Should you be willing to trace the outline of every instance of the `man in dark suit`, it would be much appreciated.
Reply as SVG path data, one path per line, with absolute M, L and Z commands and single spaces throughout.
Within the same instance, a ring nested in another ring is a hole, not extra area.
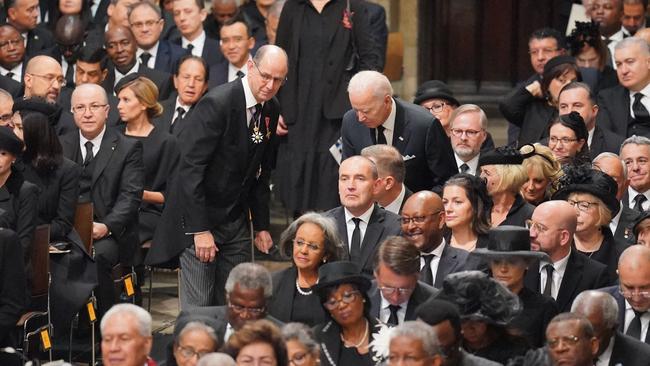
M 419 251 L 415 245 L 402 237 L 395 236 L 387 238 L 380 246 L 376 255 L 374 274 L 375 279 L 368 293 L 371 304 L 370 312 L 371 316 L 390 326 L 396 326 L 410 320 L 416 320 L 415 309 L 431 297 L 436 295 L 439 291 L 422 282 L 418 281 L 420 264 Z
M 221 26 L 224 22 L 240 13 L 238 6 L 237 0 L 213 0 L 211 3 L 211 14 L 203 21 L 203 26 L 208 36 L 219 41 L 220 37 L 219 32 Z
M 108 55 L 111 61 L 106 77 L 103 82 L 103 86 L 109 95 L 115 95 L 114 90 L 115 85 L 125 76 L 132 73 L 137 73 L 150 79 L 156 84 L 159 90 L 159 95 L 158 100 L 164 100 L 168 98 L 173 88 L 171 75 L 164 72 L 146 67 L 141 67 L 136 58 L 136 44 L 134 36 L 128 28 L 121 26 L 115 26 L 105 33 L 105 44 Z
M 406 168 L 405 185 L 413 191 L 417 191 L 441 187 L 446 180 L 457 172 L 450 143 L 441 125 L 428 113 L 419 107 L 392 97 L 393 91 L 389 81 L 385 76 L 375 71 L 361 71 L 351 79 L 348 88 L 350 102 L 353 108 L 344 115 L 341 130 L 343 146 L 343 159 L 358 154 L 366 146 L 377 144 L 386 144 L 396 147 L 403 156 Z
M 341 238 L 344 242 L 344 252 L 343 259 L 353 261 L 367 274 L 371 274 L 373 270 L 373 260 L 380 243 L 389 236 L 398 235 L 400 231 L 399 216 L 383 209 L 376 205 L 373 198 L 379 187 L 377 167 L 370 159 L 360 156 L 352 156 L 341 163 L 339 170 L 338 188 L 340 200 L 342 205 L 327 212 L 326 215 L 334 218 Z
M 163 128 L 178 137 L 186 126 L 186 119 L 188 114 L 207 90 L 208 70 L 208 65 L 202 58 L 191 55 L 185 55 L 180 61 L 173 77 L 174 85 L 178 94 L 162 102 L 163 109 L 163 113 L 154 119 L 154 124 L 159 127 Z
M 223 24 L 220 30 L 221 39 L 220 42 L 220 48 L 224 58 L 217 63 L 211 66 L 210 74 L 209 89 L 243 76 L 246 72 L 245 67 L 247 61 L 251 56 L 251 51 L 255 44 L 255 40 L 252 36 L 248 24 L 244 21 L 242 17 L 234 17 Z
M 628 187 L 627 168 L 625 164 L 617 154 L 605 152 L 600 154 L 593 159 L 593 163 L 594 167 L 600 170 L 614 179 L 617 184 L 617 199 L 622 200 L 627 194 Z M 614 238 L 621 243 L 635 244 L 635 237 L 633 233 L 633 226 L 639 216 L 639 212 L 629 207 L 624 200 L 619 211 L 612 219 L 609 224 L 610 229 L 614 235 Z
M 579 113 L 583 119 L 589 135 L 588 143 L 590 155 L 592 159 L 603 152 L 618 153 L 624 138 L 596 124 L 596 119 L 600 108 L 596 104 L 596 98 L 587 84 L 580 82 L 573 82 L 563 87 L 558 97 L 559 103 L 559 114 L 563 115 L 574 111 Z
M 203 21 L 207 18 L 207 13 L 204 0 L 175 0 L 173 6 L 173 11 L 174 21 L 181 35 L 169 40 L 185 49 L 190 53 L 196 56 L 201 57 L 211 66 L 223 60 L 223 55 L 221 54 L 219 42 L 215 39 L 208 37 L 203 28 Z
M 371 35 L 375 40 L 376 43 L 379 48 L 379 52 L 381 56 L 380 66 L 379 70 L 382 70 L 385 64 L 388 36 L 388 27 L 386 21 L 386 11 L 382 5 L 369 1 L 363 1 L 364 5 L 367 9 Z
M 631 136 L 625 140 L 621 146 L 620 152 L 620 156 L 627 168 L 627 178 L 629 185 L 627 190 L 622 197 L 622 205 L 631 208 L 638 212 L 646 211 L 650 209 L 650 168 L 647 163 L 650 158 L 650 139 L 642 136 Z
M 598 97 L 599 111 L 596 124 L 617 134 L 624 137 L 635 135 L 650 136 L 650 96 L 646 89 L 650 82 L 650 67 L 647 62 L 650 57 L 650 47 L 645 40 L 634 37 L 630 37 L 621 41 L 616 45 L 615 56 L 616 63 L 620 64 L 616 69 L 620 85 L 600 91 Z
M 361 156 L 367 157 L 375 163 L 379 177 L 379 188 L 378 193 L 374 196 L 374 200 L 383 208 L 395 214 L 399 215 L 405 202 L 414 193 L 404 186 L 405 167 L 402 156 L 396 148 L 386 145 L 372 145 L 364 148 L 361 152 Z
M 23 69 L 25 66 L 25 51 L 24 40 L 21 34 L 10 24 L 5 24 L 0 26 L 0 54 L 0 74 L 6 78 L 20 83 L 22 79 Z
M 644 343 L 630 337 L 626 336 L 618 330 L 618 305 L 615 299 L 609 294 L 601 291 L 593 290 L 584 291 L 575 298 L 571 308 L 571 312 L 585 316 L 593 326 L 596 336 L 599 340 L 599 344 L 597 356 L 598 360 L 597 365 L 614 366 L 618 365 L 635 366 L 642 366 L 647 364 L 650 357 L 650 345 Z
M 232 334 L 248 322 L 266 318 L 278 325 L 283 325 L 280 321 L 267 314 L 267 303 L 272 294 L 272 279 L 268 270 L 259 264 L 249 263 L 241 263 L 233 268 L 225 284 L 225 288 L 227 299 L 227 305 L 220 306 L 192 307 L 181 312 L 178 317 L 179 321 L 192 315 L 202 315 L 215 319 L 219 325 L 215 330 L 220 339 L 221 344 L 225 343 Z M 251 288 L 249 284 L 258 284 L 256 288 Z
M 179 176 L 185 177 L 179 183 L 182 207 L 166 208 L 162 220 L 171 220 L 165 229 L 176 231 L 179 224 L 186 235 L 184 240 L 163 240 L 175 234 L 157 234 L 153 241 L 160 245 L 159 252 L 149 253 L 148 258 L 172 259 L 180 254 L 180 264 L 183 271 L 181 290 L 181 302 L 184 306 L 206 306 L 225 303 L 224 284 L 232 267 L 250 259 L 251 239 L 250 224 L 255 231 L 255 246 L 265 253 L 273 245 L 269 231 L 269 177 L 274 155 L 273 151 L 279 106 L 274 96 L 282 84 L 288 70 L 286 53 L 277 46 L 265 46 L 254 59 L 249 61 L 247 77 L 224 85 L 207 93 L 190 113 L 186 122 L 193 126 L 181 135 L 180 144 L 183 158 L 179 166 Z M 182 210 L 182 216 L 179 220 L 173 214 Z M 164 239 L 160 242 L 156 241 L 159 235 Z
M 16 233 L 8 229 L 4 229 L 0 231 L 0 273 L 2 273 L 0 284 L 0 346 L 15 346 L 15 334 L 16 324 L 26 309 L 28 296 L 27 291 L 27 283 L 25 271 L 23 249 Z M 0 361 L 4 364 L 9 364 L 7 359 L 0 355 Z
M 633 245 L 625 250 L 621 255 L 619 259 L 618 272 L 620 285 L 602 289 L 614 297 L 618 304 L 618 330 L 626 335 L 646 343 L 650 345 L 650 332 L 647 331 L 650 324 L 650 293 L 647 288 L 650 288 L 650 248 L 640 245 Z
M 26 57 L 29 58 L 42 50 L 52 47 L 54 44 L 54 40 L 50 31 L 44 27 L 38 27 L 38 19 L 39 9 L 37 0 L 6 0 L 4 4 L 7 11 L 7 22 L 15 27 L 22 35 L 25 41 Z
M 455 161 L 455 166 L 458 173 L 466 173 L 478 176 L 478 166 L 481 149 L 488 136 L 487 131 L 487 117 L 485 113 L 479 106 L 472 104 L 467 104 L 456 108 L 449 118 L 449 133 Z
M 164 20 L 160 8 L 151 2 L 147 1 L 140 1 L 130 8 L 128 15 L 128 20 L 136 41 L 138 48 L 136 54 L 138 62 L 141 66 L 171 74 L 180 58 L 189 52 L 179 46 L 161 38 L 164 26 Z
M 550 258 L 550 263 L 543 260 L 530 265 L 525 277 L 525 286 L 532 290 L 553 297 L 556 301 L 560 312 L 569 311 L 573 299 L 584 290 L 600 288 L 610 283 L 605 265 L 592 260 L 585 255 L 572 248 L 573 239 L 577 224 L 575 209 L 567 201 L 548 201 L 537 206 L 531 218 L 530 236 L 532 249 L 546 252 Z
M 444 225 L 444 210 L 441 198 L 435 193 L 428 191 L 421 191 L 413 194 L 406 202 L 402 210 L 401 225 L 401 235 L 416 245 L 420 252 L 420 280 L 437 288 L 441 288 L 443 281 L 447 275 L 465 270 L 477 269 L 474 257 L 469 257 L 469 252 L 452 247 L 446 243 L 442 232 Z
M 138 236 L 138 211 L 141 201 L 144 182 L 144 170 L 142 154 L 142 146 L 140 142 L 126 137 L 114 130 L 106 127 L 106 120 L 108 116 L 108 102 L 105 92 L 100 86 L 93 84 L 82 84 L 73 91 L 71 102 L 74 113 L 74 119 L 79 131 L 73 131 L 61 137 L 65 157 L 83 166 L 83 170 L 80 180 L 80 202 L 92 202 L 94 208 L 93 237 L 99 284 L 98 298 L 102 314 L 110 308 L 115 300 L 111 271 L 115 265 L 131 266 L 139 243 Z
M 567 364 L 574 366 L 593 366 L 598 349 L 598 339 L 595 335 L 594 330 L 590 323 L 584 316 L 572 313 L 561 313 L 553 318 L 546 329 L 546 341 L 548 352 L 549 364 L 556 366 Z M 571 360 L 565 363 L 565 360 Z
M 90 7 L 90 10 L 92 17 L 91 23 L 93 28 L 100 29 L 104 29 L 108 20 L 108 8 L 112 0 L 93 0 L 93 1 Z

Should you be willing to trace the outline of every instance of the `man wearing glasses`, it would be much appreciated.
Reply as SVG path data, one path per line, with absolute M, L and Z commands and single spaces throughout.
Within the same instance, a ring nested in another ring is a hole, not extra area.
M 436 295 L 439 291 L 422 282 L 418 281 L 420 272 L 420 254 L 418 248 L 412 243 L 401 237 L 395 236 L 387 238 L 380 246 L 377 254 L 374 272 L 375 279 L 368 293 L 371 304 L 371 315 L 391 327 L 396 326 L 410 320 L 416 320 L 415 309 L 429 298 Z
M 477 170 L 481 148 L 487 137 L 487 116 L 481 108 L 473 104 L 467 104 L 459 107 L 450 115 L 450 135 L 452 147 L 457 168 L 459 173 L 465 173 L 473 175 L 477 175 Z
M 51 103 L 56 103 L 62 88 L 66 85 L 61 66 L 56 60 L 49 56 L 39 55 L 30 59 L 25 70 L 23 79 L 25 87 L 24 96 L 27 98 L 36 96 L 44 98 Z
M 606 266 L 593 260 L 577 251 L 572 249 L 573 240 L 577 225 L 577 214 L 571 204 L 565 201 L 554 200 L 543 203 L 536 207 L 530 220 L 526 221 L 527 227 L 530 231 L 531 249 L 544 252 L 550 257 L 550 262 L 544 260 L 530 265 L 524 279 L 525 286 L 532 290 L 554 298 L 558 305 L 560 312 L 568 312 L 575 297 L 584 290 L 601 288 L 610 284 Z
M 618 330 L 630 337 L 634 338 L 646 343 L 650 344 L 650 335 L 648 331 L 650 320 L 650 248 L 640 245 L 633 245 L 625 250 L 620 256 L 618 265 L 619 285 L 606 288 L 602 290 L 611 294 L 616 300 L 618 304 L 619 314 L 619 326 Z
M 393 145 L 402 154 L 406 168 L 405 184 L 411 191 L 429 190 L 435 187 L 440 187 L 450 177 L 456 173 L 451 146 L 442 126 L 430 113 L 415 105 L 393 98 L 393 89 L 388 79 L 383 75 L 375 71 L 361 71 L 351 78 L 348 88 L 349 98 L 353 109 L 344 114 L 341 130 L 343 159 L 360 154 L 361 150 L 367 146 L 378 144 Z
M 583 316 L 572 313 L 564 313 L 558 315 L 552 319 L 547 328 L 546 333 L 546 338 L 552 365 L 557 366 L 561 365 L 582 366 L 593 366 L 598 350 L 598 339 L 595 335 L 594 330 L 588 319 Z

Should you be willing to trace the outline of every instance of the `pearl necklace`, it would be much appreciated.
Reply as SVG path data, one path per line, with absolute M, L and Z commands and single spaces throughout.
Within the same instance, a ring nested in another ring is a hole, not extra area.
M 363 337 L 361 339 L 358 343 L 350 346 L 347 344 L 351 343 L 349 342 L 344 338 L 343 333 L 340 334 L 340 337 L 343 342 L 345 347 L 348 348 L 359 348 L 366 340 L 368 336 L 369 330 L 369 324 L 367 320 L 366 321 L 366 325 Z
M 296 279 L 296 289 L 299 294 L 305 296 L 311 295 L 313 292 L 313 290 L 303 291 L 299 285 L 299 281 L 300 280 Z

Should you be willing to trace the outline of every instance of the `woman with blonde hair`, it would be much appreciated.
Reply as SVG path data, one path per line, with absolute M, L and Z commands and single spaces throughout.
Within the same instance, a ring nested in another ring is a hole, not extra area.
M 160 217 L 165 202 L 166 190 L 170 185 L 170 179 L 175 176 L 176 167 L 180 157 L 176 139 L 163 128 L 158 128 L 152 123 L 152 119 L 162 114 L 162 106 L 157 102 L 158 96 L 158 89 L 150 79 L 134 74 L 125 77 L 116 85 L 115 90 L 118 97 L 118 111 L 122 122 L 124 134 L 141 142 L 143 149 L 144 177 L 145 177 L 142 203 L 139 213 L 139 235 L 141 243 L 152 239 L 154 231 Z
M 524 170 L 527 172 L 528 180 L 521 186 L 520 193 L 527 202 L 535 206 L 550 199 L 553 192 L 553 182 L 563 175 L 561 165 L 555 158 L 550 148 L 539 143 L 522 146 L 519 150 L 526 157 L 522 163 Z

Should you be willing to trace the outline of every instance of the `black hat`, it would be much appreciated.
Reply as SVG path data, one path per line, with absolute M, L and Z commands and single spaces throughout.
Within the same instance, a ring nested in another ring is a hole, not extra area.
M 487 248 L 478 248 L 471 253 L 486 257 L 497 258 L 517 256 L 515 257 L 523 257 L 527 259 L 542 259 L 549 260 L 546 253 L 539 251 L 532 251 L 530 243 L 529 230 L 519 226 L 504 225 L 489 230 L 488 235 L 489 240 Z
M 444 82 L 437 80 L 432 80 L 422 83 L 417 89 L 413 103 L 415 104 L 419 104 L 424 101 L 430 99 L 444 99 L 449 101 L 456 105 L 461 105 L 458 101 L 454 96 L 451 90 Z
M 124 88 L 126 84 L 131 82 L 137 79 L 141 76 L 138 72 L 134 72 L 136 73 L 132 73 L 125 76 L 115 85 L 114 90 L 115 94 L 117 95 Z
M 566 64 L 571 64 L 576 65 L 576 62 L 574 57 L 566 55 L 561 55 L 555 57 L 551 59 L 545 64 L 543 72 L 545 74 L 555 67 L 559 65 Z
M 524 157 L 518 150 L 512 147 L 506 146 L 502 146 L 486 152 L 485 153 L 481 153 L 479 158 L 478 167 L 486 165 L 519 165 L 523 163 Z
M 16 136 L 11 128 L 3 126 L 0 126 L 0 150 L 4 150 L 10 153 L 15 156 L 19 155 L 22 151 L 23 147 L 23 142 Z
M 565 170 L 565 174 L 559 179 L 557 185 L 558 189 L 552 197 L 553 200 L 566 200 L 571 193 L 575 192 L 588 193 L 602 200 L 614 217 L 620 209 L 620 203 L 616 196 L 618 188 L 616 182 L 608 175 L 599 170 L 595 170 L 588 165 L 581 166 L 570 166 Z
M 319 267 L 318 274 L 318 283 L 311 288 L 320 294 L 325 289 L 342 284 L 349 283 L 355 284 L 359 286 L 359 290 L 365 293 L 370 287 L 371 283 L 369 279 L 361 273 L 360 267 L 355 263 L 348 261 L 335 261 L 337 262 L 326 263 Z
M 477 320 L 497 325 L 507 325 L 521 312 L 522 306 L 518 297 L 501 284 L 481 271 L 464 271 L 448 275 L 443 282 L 442 290 L 438 298 L 449 300 L 459 307 L 461 319 L 466 320 Z

